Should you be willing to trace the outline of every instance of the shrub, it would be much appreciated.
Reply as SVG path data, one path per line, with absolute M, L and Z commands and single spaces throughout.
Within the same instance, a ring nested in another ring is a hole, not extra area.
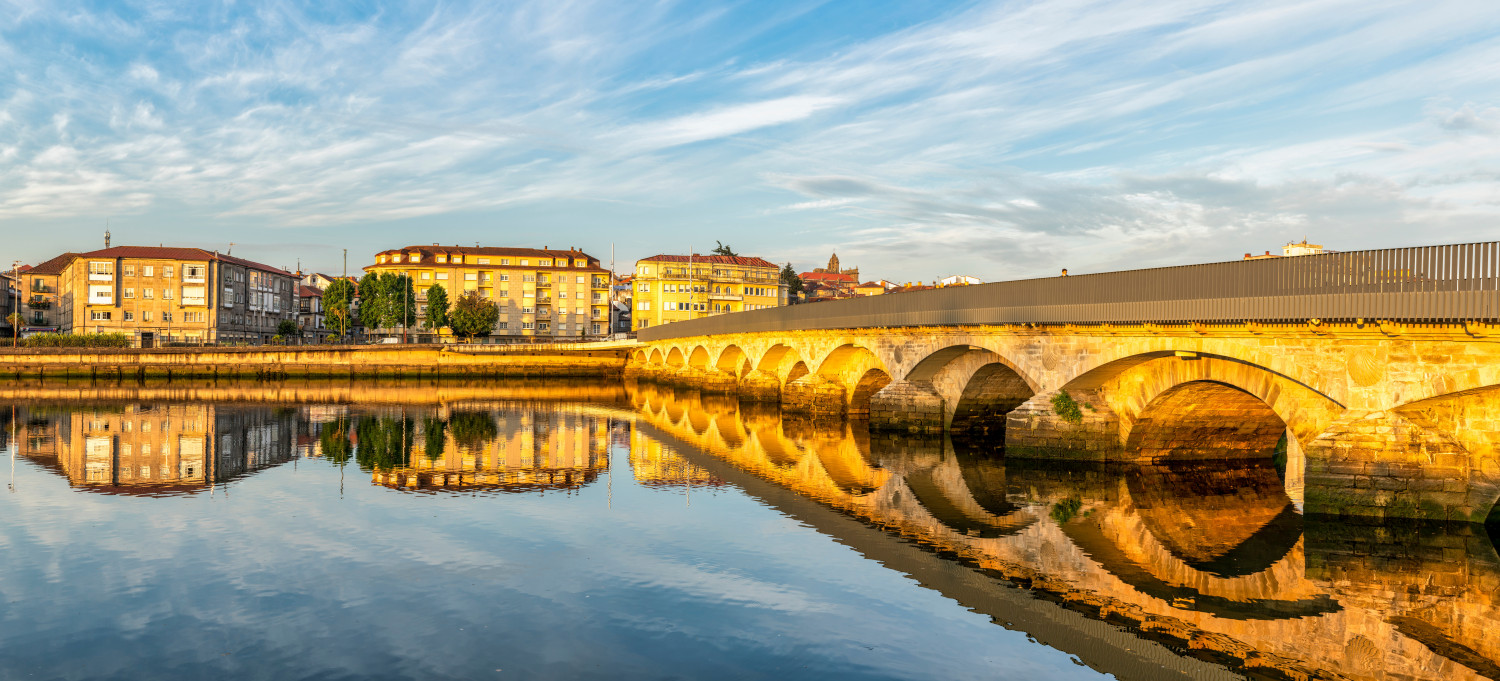
M 1060 391 L 1050 399 L 1054 412 L 1066 422 L 1074 424 L 1080 424 L 1082 420 L 1082 412 L 1078 403 L 1065 391 Z
M 21 344 L 26 347 L 38 348 L 85 347 L 93 348 L 106 347 L 117 347 L 124 348 L 133 346 L 133 339 L 130 335 L 121 333 L 73 334 L 53 333 L 42 333 L 21 340 Z

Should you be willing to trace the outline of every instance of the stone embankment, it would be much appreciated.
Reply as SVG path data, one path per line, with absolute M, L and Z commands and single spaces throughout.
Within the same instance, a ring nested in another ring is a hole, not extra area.
M 269 379 L 333 377 L 382 377 L 395 378 L 449 376 L 486 377 L 613 377 L 621 375 L 626 364 L 628 348 L 602 344 L 596 349 L 577 344 L 554 348 L 534 345 L 511 348 L 500 346 L 410 346 L 248 347 L 131 349 L 99 348 L 0 349 L 0 375 L 18 378 L 77 377 L 99 378 L 196 377 L 231 377 Z

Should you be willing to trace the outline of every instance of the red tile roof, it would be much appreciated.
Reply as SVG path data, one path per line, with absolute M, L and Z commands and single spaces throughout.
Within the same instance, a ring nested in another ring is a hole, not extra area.
M 299 285 L 298 292 L 299 297 L 305 298 L 312 297 L 323 297 L 323 290 L 315 287 L 303 285 Z
M 286 270 L 261 263 L 198 248 L 184 247 L 161 247 L 121 246 L 78 254 L 76 257 L 91 258 L 126 258 L 207 261 L 217 260 L 247 267 L 280 274 L 292 274 Z
M 757 257 L 710 255 L 666 255 L 662 254 L 643 259 L 639 262 L 671 262 L 686 263 L 690 262 L 697 263 L 722 264 L 753 267 L 778 267 L 777 265 L 761 258 Z
M 821 273 L 807 272 L 798 275 L 803 281 L 819 281 L 828 282 L 855 283 L 858 281 L 852 275 L 840 273 Z
M 55 275 L 60 274 L 66 266 L 80 255 L 74 252 L 68 252 L 43 262 L 30 269 L 26 274 L 41 275 Z

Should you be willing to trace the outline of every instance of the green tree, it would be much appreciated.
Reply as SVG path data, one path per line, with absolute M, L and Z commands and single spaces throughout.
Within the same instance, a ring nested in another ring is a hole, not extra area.
M 323 293 L 322 303 L 324 312 L 327 319 L 327 326 L 341 335 L 347 335 L 352 325 L 351 306 L 356 294 L 355 285 L 346 279 L 340 279 L 331 283 Z
M 443 419 L 436 417 L 423 417 L 424 448 L 426 456 L 429 460 L 437 461 L 444 455 L 446 440 L 445 435 L 448 425 Z
M 451 310 L 449 325 L 454 334 L 471 339 L 475 336 L 486 336 L 490 334 L 499 317 L 499 310 L 493 303 L 480 297 L 473 291 L 468 291 L 460 296 Z
M 387 470 L 391 468 L 409 466 L 410 455 L 416 432 L 414 419 L 406 418 L 363 416 L 356 422 L 355 430 L 358 446 L 355 452 L 355 460 L 362 469 L 368 471 L 376 469 Z
M 348 461 L 353 449 L 350 440 L 347 420 L 340 417 L 337 421 L 325 424 L 320 435 L 320 441 L 322 453 L 325 458 L 337 464 L 341 465 Z
M 780 282 L 787 287 L 789 303 L 797 300 L 797 296 L 804 290 L 803 282 L 793 269 L 790 262 L 785 264 L 780 274 Z
M 382 328 L 385 316 L 384 304 L 386 299 L 384 295 L 382 278 L 377 272 L 369 272 L 361 278 L 358 285 L 358 298 L 359 302 L 358 319 L 360 323 L 368 329 Z
M 410 278 L 404 274 L 386 273 L 381 276 L 381 293 L 383 300 L 381 305 L 382 321 L 381 327 L 392 328 L 416 325 L 416 296 Z
M 738 254 L 733 251 L 730 246 L 724 244 L 716 240 L 717 246 L 710 252 L 715 255 L 730 256 L 738 256 Z
M 9 315 L 6 318 L 12 326 L 13 336 L 18 338 L 24 319 L 23 315 L 18 312 L 14 312 Z
M 449 426 L 456 444 L 471 450 L 479 450 L 484 448 L 498 437 L 498 428 L 491 414 L 487 412 L 471 411 L 459 411 L 452 414 L 449 421 Z
M 427 306 L 425 312 L 425 319 L 427 327 L 435 331 L 449 325 L 449 312 L 450 306 L 446 290 L 441 284 L 435 284 L 426 291 Z
M 275 333 L 285 338 L 300 338 L 302 335 L 302 331 L 297 322 L 291 319 L 284 319 L 279 322 Z

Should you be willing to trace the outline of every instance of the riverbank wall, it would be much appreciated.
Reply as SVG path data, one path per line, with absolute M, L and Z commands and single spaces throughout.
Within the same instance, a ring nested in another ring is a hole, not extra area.
M 0 349 L 0 376 L 15 378 L 84 377 L 97 379 L 202 377 L 275 379 L 339 377 L 413 378 L 449 376 L 466 377 L 620 377 L 627 361 L 628 348 L 604 345 L 596 349 L 581 345 L 508 347 L 498 346 L 402 346 L 348 346 L 172 348 L 143 349 L 123 348 L 46 348 Z

